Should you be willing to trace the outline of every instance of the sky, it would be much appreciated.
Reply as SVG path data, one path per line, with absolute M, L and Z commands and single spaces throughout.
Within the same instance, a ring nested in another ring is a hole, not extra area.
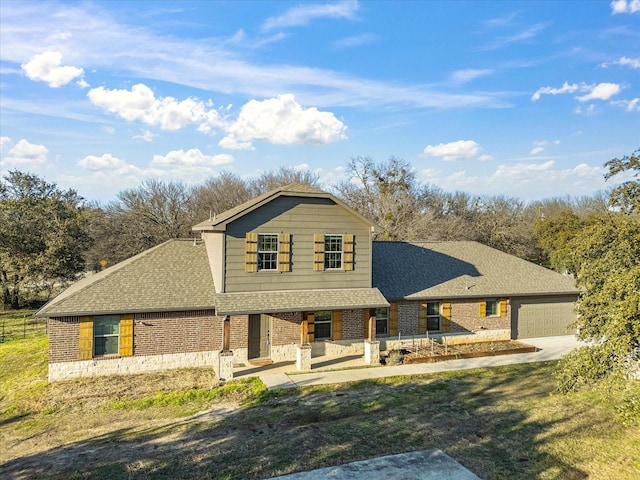
M 640 0 L 476 1 L 208 1 L 33 2 L 0 0 L 0 177 L 12 170 L 34 173 L 64 189 L 72 188 L 88 200 L 110 202 L 123 190 L 137 187 L 147 178 L 198 184 L 226 170 L 247 179 L 284 166 L 315 172 L 324 188 L 349 179 L 349 159 L 361 156 L 381 162 L 395 156 L 411 164 L 420 184 L 477 195 L 499 195 L 533 201 L 551 197 L 593 195 L 626 178 L 604 181 L 605 161 L 631 154 L 640 147 Z

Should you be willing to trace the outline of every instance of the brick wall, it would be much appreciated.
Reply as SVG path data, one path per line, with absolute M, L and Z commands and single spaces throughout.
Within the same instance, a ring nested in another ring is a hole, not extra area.
M 248 349 L 248 315 L 233 315 L 228 318 L 230 318 L 230 348 L 232 351 L 239 348 Z
M 207 351 L 218 350 L 222 349 L 223 317 L 217 317 L 211 312 L 174 312 L 176 313 L 142 314 L 135 314 L 134 319 L 134 356 L 155 355 Z
M 271 341 L 272 345 L 281 345 L 296 344 L 300 343 L 300 327 L 302 320 L 302 312 L 291 312 L 289 313 L 274 313 L 269 315 L 272 317 L 271 328 Z
M 481 318 L 479 315 L 479 299 L 460 299 L 451 302 L 451 331 L 456 332 L 506 329 L 510 329 L 511 307 L 510 302 L 507 302 L 507 313 L 505 317 L 495 316 Z
M 418 322 L 419 302 L 399 302 L 398 307 L 398 328 L 400 335 L 418 335 Z
M 364 329 L 364 313 L 363 309 L 343 310 L 343 340 L 359 339 L 363 339 Z
M 49 338 L 49 363 L 53 363 L 77 360 L 79 359 L 79 317 L 67 317 L 63 318 L 49 318 L 47 322 L 47 330 Z
M 222 348 L 222 325 L 223 317 L 216 317 L 212 311 L 170 312 L 135 314 L 134 319 L 134 356 L 141 356 L 196 352 L 219 350 Z M 48 319 L 49 351 L 49 363 L 79 361 L 79 317 L 65 317 Z M 94 358 L 97 362 L 115 357 Z

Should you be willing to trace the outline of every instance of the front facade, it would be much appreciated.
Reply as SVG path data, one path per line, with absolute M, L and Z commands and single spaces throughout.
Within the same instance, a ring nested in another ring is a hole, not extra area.
M 328 193 L 297 183 L 270 192 L 194 227 L 202 236 L 197 240 L 171 240 L 75 284 L 46 305 L 36 315 L 49 318 L 49 379 L 55 380 L 92 375 L 138 373 L 184 367 L 220 367 L 221 355 L 232 355 L 233 364 L 296 360 L 300 345 L 310 343 L 312 355 L 362 355 L 370 321 L 383 350 L 404 337 L 444 335 L 453 338 L 520 338 L 544 331 L 540 324 L 548 320 L 544 306 L 557 309 L 548 334 L 570 333 L 566 328 L 577 292 L 568 278 L 473 242 L 440 242 L 429 244 L 371 241 L 376 226 Z

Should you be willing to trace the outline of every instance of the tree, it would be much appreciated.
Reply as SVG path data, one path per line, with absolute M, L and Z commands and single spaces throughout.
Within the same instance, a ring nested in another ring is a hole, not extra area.
M 251 180 L 247 183 L 251 192 L 251 198 L 275 189 L 279 187 L 293 183 L 302 183 L 317 187 L 319 186 L 319 175 L 308 170 L 301 170 L 290 167 L 281 167 L 276 171 L 268 171 L 263 173 L 257 178 Z
M 197 223 L 228 210 L 247 201 L 253 197 L 249 183 L 233 173 L 225 172 L 221 172 L 218 176 L 205 181 L 203 185 L 196 187 L 193 191 L 192 206 L 194 210 L 193 215 Z
M 640 184 L 632 179 L 611 192 L 611 204 L 618 208 L 605 214 L 589 217 L 585 225 L 568 244 L 570 263 L 576 271 L 577 284 L 582 290 L 577 306 L 579 338 L 591 342 L 590 346 L 581 348 L 564 358 L 559 373 L 560 389 L 570 390 L 582 385 L 606 379 L 618 379 L 626 377 L 632 370 L 640 368 L 640 219 L 637 212 L 640 201 Z M 615 159 L 606 164 L 609 168 L 606 179 L 625 171 L 638 169 L 637 157 L 622 161 Z
M 36 176 L 15 170 L 8 173 L 0 187 L 0 283 L 3 303 L 17 309 L 24 303 L 34 300 L 35 295 L 44 291 L 48 299 L 56 284 L 63 284 L 74 279 L 85 267 L 84 254 L 90 242 L 87 227 L 88 216 L 81 197 L 73 190 L 64 191 Z
M 604 164 L 609 170 L 605 175 L 605 179 L 609 179 L 623 172 L 629 172 L 633 178 L 623 183 L 612 191 L 610 196 L 612 206 L 620 208 L 628 212 L 636 211 L 640 213 L 640 148 L 629 156 L 625 156 L 621 159 L 614 158 Z
M 358 157 L 350 159 L 349 168 L 350 179 L 339 184 L 336 188 L 339 197 L 347 204 L 382 228 L 381 239 L 415 239 L 415 234 L 424 212 L 427 195 L 424 190 L 419 188 L 416 181 L 415 173 L 406 161 L 392 157 L 387 162 L 375 163 L 370 157 Z
M 121 191 L 118 195 L 118 201 L 108 204 L 105 208 L 92 212 L 92 230 L 96 243 L 90 254 L 93 267 L 101 260 L 107 261 L 108 265 L 112 265 L 154 246 L 174 238 L 187 238 L 192 234 L 191 227 L 195 223 L 191 188 L 180 182 L 165 182 L 158 180 L 146 180 L 138 187 Z

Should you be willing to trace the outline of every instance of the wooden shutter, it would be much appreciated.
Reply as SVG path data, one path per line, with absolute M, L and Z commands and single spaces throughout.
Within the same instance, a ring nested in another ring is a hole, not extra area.
M 245 271 L 250 273 L 257 272 L 258 266 L 258 256 L 257 252 L 258 246 L 258 234 L 254 232 L 246 232 L 245 267 Z
M 119 327 L 120 331 L 120 345 L 119 349 L 120 353 L 120 356 L 133 356 L 133 329 L 134 321 L 133 314 L 121 315 Z
M 442 322 L 441 328 L 444 333 L 450 332 L 451 312 L 451 302 L 446 301 L 441 304 L 441 312 Z
M 93 358 L 93 317 L 90 316 L 86 317 L 80 317 L 79 330 L 79 360 L 88 360 Z
M 507 299 L 500 299 L 499 302 L 499 313 L 501 317 L 506 317 L 507 315 Z
M 343 326 L 343 310 L 336 310 L 332 312 L 332 332 L 333 340 L 342 340 Z
M 368 330 L 369 318 L 370 318 L 372 309 L 365 308 L 364 310 L 363 308 L 363 338 L 367 339 L 369 334 Z
M 316 233 L 314 236 L 314 271 L 324 271 L 324 234 Z
M 427 303 L 422 301 L 419 305 L 418 320 L 418 334 L 427 334 Z
M 391 302 L 389 309 L 389 333 L 391 336 L 398 335 L 398 304 L 395 302 Z
M 486 317 L 486 300 L 481 300 L 479 303 L 479 317 L 482 318 Z
M 306 319 L 308 323 L 308 338 L 307 342 L 311 343 L 312 342 L 314 341 L 315 337 L 314 313 L 309 313 L 306 315 Z
M 291 235 L 287 233 L 281 233 L 279 236 L 279 272 L 291 272 Z
M 355 240 L 353 234 L 344 234 L 343 239 L 343 253 L 344 257 L 343 260 L 343 267 L 345 271 L 350 271 L 354 270 L 354 252 Z

